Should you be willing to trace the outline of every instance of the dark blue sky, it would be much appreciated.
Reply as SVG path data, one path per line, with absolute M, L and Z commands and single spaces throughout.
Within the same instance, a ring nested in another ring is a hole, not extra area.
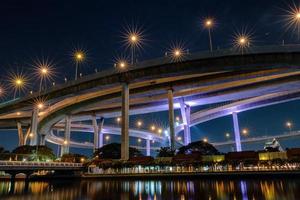
M 35 59 L 45 57 L 55 61 L 57 74 L 56 82 L 62 82 L 65 76 L 74 78 L 74 66 L 71 57 L 72 50 L 77 47 L 83 48 L 87 51 L 88 61 L 82 66 L 81 73 L 86 74 L 93 73 L 95 67 L 99 70 L 108 69 L 113 66 L 113 58 L 119 55 L 127 53 L 122 42 L 122 33 L 126 27 L 135 24 L 143 29 L 146 41 L 143 50 L 139 52 L 138 60 L 142 60 L 162 56 L 172 43 L 182 42 L 190 52 L 194 52 L 208 49 L 208 39 L 207 32 L 201 28 L 201 20 L 208 16 L 214 17 L 217 24 L 212 34 L 214 47 L 227 48 L 231 46 L 233 33 L 242 29 L 246 28 L 253 33 L 254 45 L 281 44 L 283 39 L 287 43 L 298 43 L 294 33 L 285 29 L 282 20 L 284 12 L 293 1 L 269 0 L 230 0 L 225 1 L 217 0 L 187 0 L 117 1 L 65 1 L 1 0 L 0 5 L 0 82 L 6 83 L 8 73 L 17 69 L 22 70 L 28 74 L 32 73 L 31 65 Z M 240 114 L 241 127 L 247 126 L 251 131 L 251 135 L 266 133 L 281 133 L 284 129 L 283 123 L 289 119 L 300 124 L 298 111 L 300 106 L 299 101 L 247 112 Z M 206 135 L 210 134 L 209 139 L 214 140 L 222 140 L 226 131 L 232 132 L 231 121 L 229 116 L 197 126 L 193 130 L 193 139 L 199 139 L 201 134 Z M 17 136 L 5 136 L 1 132 L 0 144 L 10 149 L 16 143 L 16 139 L 10 139 Z M 29 89 L 38 87 L 38 83 L 32 79 Z M 289 145 L 296 145 L 290 141 Z

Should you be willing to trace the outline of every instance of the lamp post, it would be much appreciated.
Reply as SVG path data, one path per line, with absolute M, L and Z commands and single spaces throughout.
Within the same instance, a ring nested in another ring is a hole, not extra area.
M 79 63 L 80 63 L 84 60 L 85 56 L 83 52 L 81 51 L 77 51 L 74 53 L 75 67 L 76 67 L 75 70 L 75 80 L 79 79 L 78 78 L 78 73 Z
M 214 23 L 213 19 L 209 18 L 207 19 L 205 19 L 203 24 L 204 28 L 208 30 L 209 42 L 209 47 L 211 53 L 213 49 L 212 45 L 212 41 L 211 30 L 214 25 Z

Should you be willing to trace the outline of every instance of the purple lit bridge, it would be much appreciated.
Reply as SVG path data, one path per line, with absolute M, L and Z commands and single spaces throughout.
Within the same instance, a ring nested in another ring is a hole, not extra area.
M 32 145 L 39 144 L 45 144 L 46 140 L 62 146 L 62 153 L 68 153 L 70 146 L 98 148 L 103 145 L 103 134 L 120 134 L 121 138 L 122 159 L 128 159 L 129 153 L 129 137 L 137 137 L 146 140 L 147 155 L 150 155 L 151 141 L 163 142 L 167 140 L 172 149 L 176 146 L 176 135 L 182 130 L 184 134 L 183 145 L 191 142 L 190 127 L 203 122 L 228 115 L 232 115 L 234 128 L 234 142 L 237 152 L 242 150 L 238 117 L 239 112 L 298 99 L 300 94 L 300 45 L 286 45 L 279 46 L 253 47 L 243 54 L 232 49 L 209 52 L 202 52 L 185 56 L 181 61 L 175 62 L 167 57 L 142 62 L 130 67 L 127 71 L 119 72 L 114 70 L 104 71 L 83 77 L 75 81 L 70 81 L 64 84 L 54 86 L 45 91 L 41 95 L 34 93 L 22 98 L 0 104 L 0 127 L 4 129 L 13 128 L 18 130 L 19 140 L 20 145 L 28 143 Z M 169 117 L 168 131 L 159 133 L 147 130 L 135 129 L 129 126 L 129 115 L 145 114 L 160 111 L 168 111 Z M 70 134 L 77 131 L 93 132 L 94 137 L 92 143 L 81 144 L 70 140 Z M 121 117 L 121 126 L 112 127 L 104 125 L 106 119 Z M 41 110 L 32 105 L 36 98 L 46 98 L 45 108 Z M 174 114 L 175 108 L 181 111 L 182 123 L 176 126 Z M 60 137 L 54 134 L 54 131 L 63 129 L 64 137 Z M 211 105 L 209 109 L 201 109 L 201 106 Z M 197 107 L 198 111 L 191 113 L 192 107 Z M 80 124 L 89 124 L 85 127 L 78 124 Z

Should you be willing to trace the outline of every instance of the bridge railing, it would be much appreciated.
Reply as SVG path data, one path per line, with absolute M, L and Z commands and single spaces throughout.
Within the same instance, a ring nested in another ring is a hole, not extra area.
M 18 167 L 16 166 L 23 167 L 83 167 L 83 164 L 81 163 L 76 163 L 58 162 L 36 162 L 12 161 L 0 161 L 0 167 L 7 166 L 5 167 L 9 166 Z

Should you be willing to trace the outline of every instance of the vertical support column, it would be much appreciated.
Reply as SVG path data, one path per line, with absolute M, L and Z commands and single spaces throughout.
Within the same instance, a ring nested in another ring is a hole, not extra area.
M 101 117 L 100 120 L 98 127 L 99 139 L 99 147 L 97 148 L 101 148 L 103 145 L 103 131 L 102 133 L 104 122 L 104 117 Z
M 175 138 L 174 121 L 174 108 L 173 95 L 173 91 L 174 90 L 170 89 L 168 91 L 168 97 L 169 113 L 169 121 L 170 133 L 171 149 L 174 150 L 175 150 Z
M 71 129 L 71 118 L 68 114 L 65 119 L 65 130 L 64 137 L 65 139 L 62 147 L 61 148 L 61 157 L 64 154 L 70 153 L 69 152 L 70 137 Z
M 129 88 L 127 83 L 123 83 L 122 88 L 122 123 L 121 142 L 121 159 L 124 160 L 128 160 L 129 158 L 129 117 Z
M 185 104 L 183 99 L 181 99 L 180 102 L 181 113 L 184 129 L 184 144 L 187 145 L 190 143 L 191 143 L 190 125 L 190 106 Z
M 40 138 L 40 145 L 43 145 L 41 146 L 45 145 L 45 139 L 46 135 L 42 135 L 41 133 Z
M 19 143 L 18 141 L 18 146 L 20 146 L 24 145 L 24 137 L 21 123 L 18 121 L 17 120 L 17 125 L 18 135 Z
M 235 139 L 236 151 L 238 151 L 238 152 L 242 151 L 240 137 L 240 131 L 239 126 L 238 117 L 236 112 L 233 112 L 232 114 L 233 118 L 233 122 L 234 128 Z
M 151 152 L 150 141 L 151 143 L 150 139 L 146 139 L 146 155 L 149 156 L 151 155 Z
M 93 141 L 94 145 L 94 152 L 98 147 L 99 149 L 99 137 L 98 132 L 99 134 L 98 128 L 96 116 L 94 113 L 92 116 L 92 121 L 94 133 L 94 143 Z
M 31 126 L 30 141 L 30 145 L 37 145 L 38 136 L 37 134 L 38 118 L 38 110 L 35 106 L 33 109 L 31 122 Z

